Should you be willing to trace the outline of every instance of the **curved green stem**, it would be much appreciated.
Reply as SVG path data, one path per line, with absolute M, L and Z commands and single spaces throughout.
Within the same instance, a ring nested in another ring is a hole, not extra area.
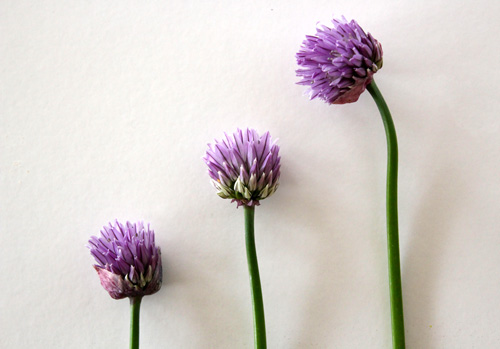
M 130 297 L 131 314 L 130 331 L 130 349 L 139 349 L 139 328 L 140 312 L 140 308 L 142 297 Z
M 246 245 L 247 257 L 251 288 L 253 312 L 254 330 L 254 341 L 256 349 L 266 349 L 266 336 L 264 310 L 262 293 L 257 258 L 254 235 L 254 219 L 255 207 L 244 206 L 245 223 Z
M 393 348 L 398 349 L 405 348 L 405 338 L 403 308 L 400 265 L 398 227 L 397 191 L 398 152 L 396 132 L 393 121 L 388 107 L 374 80 L 367 87 L 377 106 L 381 114 L 383 120 L 387 138 L 388 156 L 386 199 L 387 229 L 388 262 L 389 268 L 389 282 L 391 311 L 392 333 Z

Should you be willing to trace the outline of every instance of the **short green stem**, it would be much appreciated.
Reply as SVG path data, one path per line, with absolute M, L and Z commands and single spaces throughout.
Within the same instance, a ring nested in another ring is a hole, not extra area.
M 398 349 L 405 348 L 405 339 L 402 292 L 399 249 L 398 224 L 397 189 L 398 163 L 398 150 L 396 133 L 393 121 L 388 107 L 374 80 L 366 87 L 376 103 L 382 117 L 387 138 L 388 156 L 386 199 L 387 232 L 390 298 L 391 310 L 392 336 L 393 348 Z
M 244 206 L 246 242 L 246 248 L 252 298 L 254 329 L 254 344 L 256 349 L 266 349 L 266 336 L 264 310 L 262 293 L 257 258 L 254 234 L 254 219 L 255 207 Z
M 139 328 L 140 312 L 140 308 L 142 297 L 130 297 L 131 314 L 130 329 L 130 349 L 139 349 Z

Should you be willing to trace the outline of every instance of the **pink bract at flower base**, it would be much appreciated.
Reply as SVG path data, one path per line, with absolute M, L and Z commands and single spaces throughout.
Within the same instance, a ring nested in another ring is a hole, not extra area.
M 296 70 L 296 74 L 303 79 L 298 84 L 310 87 L 306 92 L 312 100 L 317 97 L 331 104 L 342 104 L 355 102 L 364 91 L 366 87 L 372 80 L 372 75 L 381 68 L 383 63 L 381 45 L 370 33 L 366 34 L 356 21 L 352 20 L 348 22 L 343 16 L 340 20 L 333 19 L 333 29 L 323 25 L 317 28 L 316 36 L 307 36 L 296 56 L 300 69 Z

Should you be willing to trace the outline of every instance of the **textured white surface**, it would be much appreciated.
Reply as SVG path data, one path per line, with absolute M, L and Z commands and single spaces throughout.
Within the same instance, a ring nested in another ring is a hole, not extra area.
M 2 285 L 0 304 L 1 348 L 125 348 L 128 344 L 129 302 L 112 300 L 101 287 L 85 244 L 110 219 L 151 221 L 163 252 L 165 284 L 159 293 L 144 300 L 141 315 L 141 348 L 252 348 L 251 306 L 245 255 L 242 210 L 214 195 L 202 159 L 207 143 L 239 127 L 251 126 L 281 139 L 282 179 L 280 190 L 256 209 L 256 232 L 270 348 L 389 348 L 390 331 L 385 234 L 385 135 L 378 111 L 367 92 L 354 105 L 332 106 L 302 97 L 303 87 L 295 85 L 295 55 L 305 34 L 313 34 L 317 20 L 327 24 L 333 13 L 356 19 L 384 45 L 384 68 L 374 76 L 394 115 L 400 146 L 400 216 L 401 250 L 407 342 L 409 348 L 500 348 L 500 236 L 499 125 L 499 1 L 314 1 L 130 1 L 4 1 L 0 2 L 0 210 Z

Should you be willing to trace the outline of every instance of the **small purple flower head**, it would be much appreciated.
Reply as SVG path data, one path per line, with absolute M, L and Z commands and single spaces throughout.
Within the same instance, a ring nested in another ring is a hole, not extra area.
M 308 92 L 311 100 L 317 97 L 331 104 L 343 104 L 357 101 L 361 94 L 372 80 L 372 75 L 382 67 L 383 61 L 382 57 L 383 53 L 381 45 L 370 33 L 366 34 L 356 21 L 352 20 L 348 22 L 343 16 L 341 20 L 333 19 L 333 29 L 322 25 L 317 28 L 316 36 L 306 36 L 299 51 L 296 55 L 297 61 L 301 69 L 296 70 L 296 74 L 303 79 L 298 84 L 309 86 Z
M 94 267 L 98 274 L 102 285 L 113 299 L 118 299 L 129 297 L 138 297 L 156 293 L 161 288 L 162 280 L 161 249 L 155 245 L 154 231 L 149 226 L 145 227 L 143 222 L 132 223 L 128 222 L 124 225 L 116 221 L 115 225 L 104 226 L 101 232 L 101 237 L 91 236 L 88 246 L 97 263 Z
M 208 166 L 208 171 L 218 195 L 225 199 L 230 199 L 237 202 L 237 207 L 242 205 L 251 206 L 259 205 L 259 201 L 272 195 L 278 189 L 280 173 L 280 165 L 279 146 L 272 141 L 269 131 L 260 136 L 254 129 L 238 130 L 231 136 L 226 135 L 222 141 L 215 140 L 215 145 L 208 144 L 208 149 L 204 158 L 203 158 Z

